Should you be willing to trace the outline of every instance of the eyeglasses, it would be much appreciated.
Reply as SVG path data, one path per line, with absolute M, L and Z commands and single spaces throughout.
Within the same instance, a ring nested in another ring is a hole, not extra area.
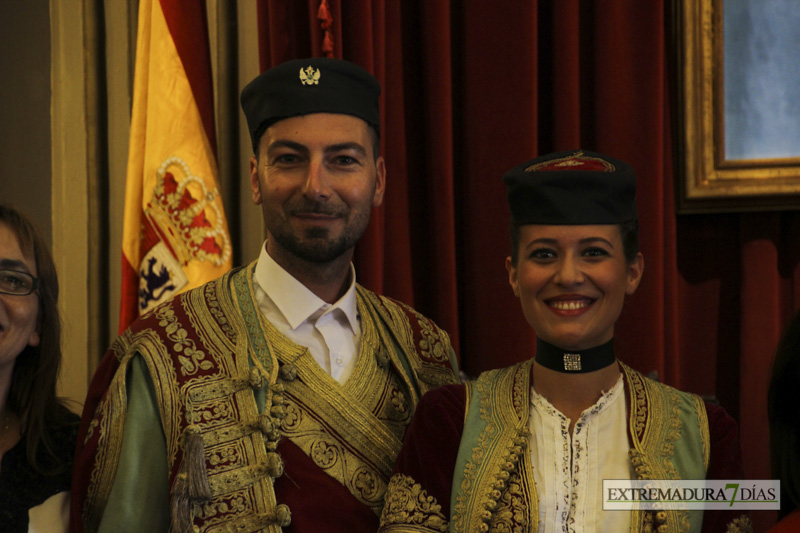
M 0 269 L 0 293 L 12 295 L 28 295 L 38 288 L 39 284 L 39 279 L 25 272 Z

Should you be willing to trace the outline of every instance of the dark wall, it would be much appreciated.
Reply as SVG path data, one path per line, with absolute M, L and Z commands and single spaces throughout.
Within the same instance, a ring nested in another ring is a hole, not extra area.
M 0 118 L 0 202 L 14 205 L 32 218 L 47 241 L 51 243 L 51 133 L 50 110 L 51 97 L 50 78 L 51 77 L 49 0 L 27 0 L 23 2 L 0 1 Z

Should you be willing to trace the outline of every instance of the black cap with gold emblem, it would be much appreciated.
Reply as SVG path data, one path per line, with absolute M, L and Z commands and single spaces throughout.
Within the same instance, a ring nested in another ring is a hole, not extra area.
M 364 69 L 348 61 L 326 58 L 311 58 L 285 62 L 264 72 L 249 83 L 241 92 L 241 105 L 246 117 L 254 151 L 256 152 L 259 140 L 266 128 L 277 121 L 294 116 L 316 113 L 332 113 L 352 115 L 364 120 L 380 135 L 379 97 L 381 89 L 377 80 Z
M 573 150 L 543 156 L 524 163 L 507 172 L 503 177 L 508 189 L 507 194 L 513 222 L 517 225 L 535 224 L 558 225 L 621 224 L 635 220 L 637 216 L 635 201 L 635 173 L 627 163 L 604 155 L 584 150 Z

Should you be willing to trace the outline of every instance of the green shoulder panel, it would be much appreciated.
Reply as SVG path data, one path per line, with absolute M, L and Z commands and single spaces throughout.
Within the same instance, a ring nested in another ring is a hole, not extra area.
M 683 392 L 645 377 L 640 373 L 620 363 L 624 375 L 629 407 L 629 434 L 631 446 L 629 453 L 635 477 L 640 480 L 655 479 L 705 479 L 709 458 L 710 438 L 706 410 L 702 399 L 694 394 Z M 645 527 L 660 527 L 659 531 L 672 532 L 700 531 L 702 523 L 702 511 L 670 510 L 657 513 L 638 511 L 632 511 L 631 531 L 638 531 Z
M 452 489 L 450 531 L 480 531 L 490 523 L 495 527 L 508 527 L 510 531 L 527 524 L 528 517 L 538 517 L 537 500 L 528 450 L 531 371 L 532 359 L 507 368 L 485 372 L 474 382 L 468 383 L 466 391 L 468 405 L 463 432 L 456 463 Z

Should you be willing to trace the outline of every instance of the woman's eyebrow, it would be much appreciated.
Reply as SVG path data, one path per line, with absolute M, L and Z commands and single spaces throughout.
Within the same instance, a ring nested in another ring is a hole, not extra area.
M 581 239 L 581 244 L 588 244 L 599 241 L 605 243 L 612 248 L 614 247 L 612 243 L 608 240 L 602 237 L 589 237 L 587 238 Z
M 21 261 L 12 259 L 5 258 L 0 261 L 0 268 L 7 269 L 20 270 L 27 273 L 31 273 L 25 263 Z

